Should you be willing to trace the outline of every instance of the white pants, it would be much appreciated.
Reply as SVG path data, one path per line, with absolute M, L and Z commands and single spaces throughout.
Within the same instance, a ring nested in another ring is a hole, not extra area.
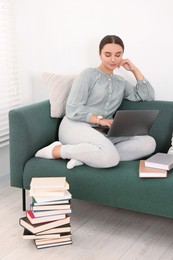
M 60 152 L 63 159 L 75 159 L 82 162 L 87 165 L 98 168 L 106 168 L 116 166 L 120 161 L 125 161 L 139 159 L 152 153 L 153 153 L 156 147 L 156 142 L 152 137 L 147 135 L 143 136 L 126 137 L 114 138 L 110 140 L 101 133 L 92 128 L 91 124 L 70 120 L 65 116 L 62 121 L 60 125 L 59 132 L 59 140 L 62 144 Z

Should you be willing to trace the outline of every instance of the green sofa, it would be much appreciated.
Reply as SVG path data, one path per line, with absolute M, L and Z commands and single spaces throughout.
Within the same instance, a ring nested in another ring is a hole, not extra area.
M 45 146 L 58 139 L 58 128 L 62 118 L 50 118 L 50 102 L 48 100 L 9 111 L 10 143 L 10 170 L 11 186 L 21 188 L 23 197 L 23 210 L 25 210 L 25 192 L 30 186 L 31 177 L 58 176 L 66 176 L 73 198 L 91 201 L 116 207 L 146 213 L 173 218 L 173 170 L 168 173 L 168 178 L 156 179 L 142 179 L 138 177 L 139 160 L 133 161 L 120 162 L 118 166 L 106 169 L 98 169 L 83 165 L 68 171 L 66 165 L 67 161 L 62 159 L 54 160 L 50 160 L 34 157 L 36 151 Z M 132 102 L 124 100 L 119 109 L 129 109 L 133 110 L 138 109 L 158 109 L 160 112 L 151 129 L 149 134 L 155 138 L 157 145 L 156 152 L 167 152 L 170 146 L 173 129 L 173 102 L 169 101 L 156 101 Z

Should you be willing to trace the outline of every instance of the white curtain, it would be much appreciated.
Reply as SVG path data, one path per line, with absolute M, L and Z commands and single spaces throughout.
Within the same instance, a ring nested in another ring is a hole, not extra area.
M 8 115 L 8 111 L 19 106 L 21 98 L 20 97 L 20 93 L 18 72 L 17 49 L 16 43 L 15 22 L 15 9 L 14 0 L 0 0 L 0 147 L 8 144 L 9 136 L 9 130 Z

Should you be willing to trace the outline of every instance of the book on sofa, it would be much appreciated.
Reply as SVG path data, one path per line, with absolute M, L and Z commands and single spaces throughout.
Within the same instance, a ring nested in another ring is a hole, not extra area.
M 166 178 L 167 176 L 167 170 L 155 168 L 153 168 L 145 166 L 145 160 L 140 160 L 139 169 L 139 177 L 142 178 Z
M 145 161 L 145 166 L 148 167 L 156 168 L 160 169 L 171 170 L 173 167 L 173 156 L 172 154 L 162 153 L 158 152 L 147 159 Z

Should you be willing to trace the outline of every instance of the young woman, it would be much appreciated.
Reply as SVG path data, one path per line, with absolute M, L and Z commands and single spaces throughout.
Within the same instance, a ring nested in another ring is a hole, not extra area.
M 67 101 L 66 110 L 66 114 L 61 123 L 59 130 L 59 142 L 55 142 L 37 152 L 35 156 L 50 159 L 56 159 L 61 158 L 70 160 L 66 167 L 70 169 L 78 165 L 85 164 L 93 167 L 104 168 L 116 166 L 120 160 L 133 160 L 141 158 L 154 152 L 156 145 L 155 140 L 150 136 L 137 136 L 108 139 L 107 137 L 93 128 L 93 124 L 97 124 L 110 127 L 112 123 L 113 115 L 121 104 L 123 99 L 127 99 L 131 101 L 148 101 L 154 99 L 154 91 L 148 80 L 146 80 L 140 70 L 128 59 L 123 59 L 124 47 L 123 41 L 117 36 L 113 35 L 106 35 L 101 41 L 99 47 L 99 52 L 101 63 L 97 68 L 89 68 L 80 73 L 74 82 Z M 123 78 L 113 73 L 114 69 L 121 67 L 133 74 L 136 79 L 136 86 L 133 86 Z

